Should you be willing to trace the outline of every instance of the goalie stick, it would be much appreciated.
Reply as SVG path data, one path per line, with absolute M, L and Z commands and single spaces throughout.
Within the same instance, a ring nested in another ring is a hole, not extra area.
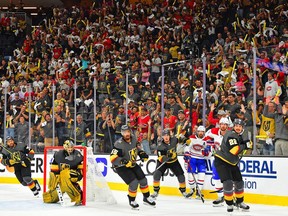
M 68 197 L 64 197 L 63 193 L 62 192 L 59 184 L 57 184 L 56 189 L 59 200 L 59 202 L 62 207 L 67 207 L 76 205 L 75 204 L 75 202 L 71 202 L 69 195 Z

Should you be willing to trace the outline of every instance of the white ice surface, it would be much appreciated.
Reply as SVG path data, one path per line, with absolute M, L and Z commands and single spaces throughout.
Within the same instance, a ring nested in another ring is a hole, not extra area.
M 251 208 L 249 213 L 236 210 L 231 214 L 226 213 L 226 206 L 220 207 L 213 207 L 210 200 L 206 200 L 204 204 L 200 200 L 192 199 L 185 199 L 179 196 L 171 196 L 159 195 L 156 201 L 157 202 L 156 209 L 142 204 L 142 194 L 138 193 L 137 199 L 136 199 L 140 206 L 140 211 L 132 210 L 128 204 L 127 193 L 122 191 L 112 191 L 118 203 L 114 205 L 109 205 L 105 203 L 94 203 L 88 202 L 86 206 L 61 207 L 60 204 L 44 204 L 40 195 L 40 198 L 35 198 L 29 189 L 20 185 L 8 184 L 0 184 L 0 209 L 1 215 L 6 216 L 59 216 L 57 215 L 66 216 L 96 216 L 125 216 L 129 215 L 166 216 L 179 216 L 187 215 L 204 216 L 242 215 L 251 216 L 288 216 L 288 207 L 283 207 L 263 205 L 249 204 Z

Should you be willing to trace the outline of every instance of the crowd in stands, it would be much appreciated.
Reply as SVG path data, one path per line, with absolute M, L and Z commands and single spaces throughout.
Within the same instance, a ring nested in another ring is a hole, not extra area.
M 276 151 L 276 155 L 288 155 L 288 100 L 286 88 L 288 37 L 288 6 L 286 1 L 278 0 L 234 0 L 230 1 L 221 0 L 201 1 L 197 0 L 177 1 L 155 1 L 152 6 L 142 3 L 130 4 L 126 1 L 105 1 L 85 7 L 55 7 L 51 16 L 47 16 L 36 26 L 29 31 L 24 22 L 4 13 L 0 20 L 1 52 L 0 74 L 2 86 L 1 97 L 1 125 L 2 137 L 6 126 L 6 136 L 12 136 L 18 142 L 28 143 L 30 133 L 31 142 L 36 144 L 37 150 L 41 151 L 44 145 L 62 145 L 66 138 L 76 139 L 78 145 L 89 145 L 93 140 L 94 126 L 93 121 L 97 119 L 97 152 L 110 153 L 115 140 L 121 136 L 120 126 L 127 122 L 138 137 L 139 142 L 148 153 L 153 153 L 157 144 L 161 138 L 161 70 L 163 64 L 175 63 L 164 67 L 165 71 L 164 99 L 165 115 L 163 122 L 164 128 L 169 128 L 172 134 L 177 136 L 181 134 L 187 137 L 194 132 L 199 125 L 205 125 L 207 129 L 218 126 L 219 119 L 224 116 L 229 117 L 232 123 L 236 117 L 245 120 L 247 128 L 252 131 L 254 118 L 252 110 L 256 109 L 257 136 L 257 150 L 259 154 L 275 155 L 275 143 L 280 142 L 282 151 Z M 253 87 L 253 50 L 257 51 L 257 78 Z M 203 61 L 205 65 L 206 86 L 203 86 Z M 253 88 L 256 89 L 256 108 L 253 104 Z M 203 123 L 202 109 L 205 102 L 206 119 Z M 126 76 L 128 72 L 128 94 L 126 95 Z M 95 104 L 94 97 L 94 90 L 97 89 L 97 99 Z M 51 130 L 55 120 L 55 133 Z M 96 103 L 97 113 L 93 112 Z M 75 112 L 77 116 L 75 125 L 74 120 Z M 206 97 L 202 98 L 204 90 Z M 3 120 L 5 115 L 6 124 Z

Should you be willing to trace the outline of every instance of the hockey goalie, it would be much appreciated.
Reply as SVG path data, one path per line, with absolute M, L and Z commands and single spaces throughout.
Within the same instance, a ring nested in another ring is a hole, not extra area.
M 63 145 L 64 149 L 56 152 L 55 153 L 50 164 L 50 171 L 49 176 L 48 191 L 43 193 L 43 199 L 44 203 L 55 203 L 60 202 L 61 205 L 66 205 L 67 203 L 63 198 L 65 195 L 71 199 L 70 204 L 77 205 L 81 205 L 82 201 L 82 191 L 80 186 L 78 182 L 82 179 L 83 163 L 83 156 L 80 151 L 74 148 L 74 143 L 70 140 L 66 140 Z

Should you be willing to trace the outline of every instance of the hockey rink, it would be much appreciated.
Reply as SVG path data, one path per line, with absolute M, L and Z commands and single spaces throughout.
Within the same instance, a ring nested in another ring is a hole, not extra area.
M 109 205 L 105 203 L 93 202 L 95 203 L 88 202 L 86 206 L 81 206 L 63 207 L 59 204 L 44 204 L 42 200 L 42 195 L 38 198 L 34 197 L 29 189 L 20 185 L 11 184 L 0 184 L 0 201 L 1 215 L 10 216 L 20 215 L 23 216 L 55 216 L 59 215 L 68 216 L 90 216 L 112 216 L 143 215 L 147 216 L 151 215 L 164 216 L 170 215 L 172 216 L 181 215 L 179 216 L 188 215 L 209 215 L 213 216 L 234 215 L 259 216 L 270 216 L 272 215 L 283 216 L 288 214 L 288 207 L 282 207 L 262 205 L 250 204 L 250 212 L 244 212 L 236 210 L 231 214 L 226 212 L 226 206 L 218 207 L 212 207 L 212 200 L 206 200 L 204 204 L 200 200 L 192 199 L 185 199 L 179 196 L 166 196 L 160 194 L 157 200 L 157 204 L 155 208 L 148 206 L 142 204 L 142 194 L 138 193 L 137 201 L 140 206 L 140 210 L 132 210 L 128 204 L 128 200 L 125 192 L 121 191 L 112 191 L 118 203 L 114 205 Z

